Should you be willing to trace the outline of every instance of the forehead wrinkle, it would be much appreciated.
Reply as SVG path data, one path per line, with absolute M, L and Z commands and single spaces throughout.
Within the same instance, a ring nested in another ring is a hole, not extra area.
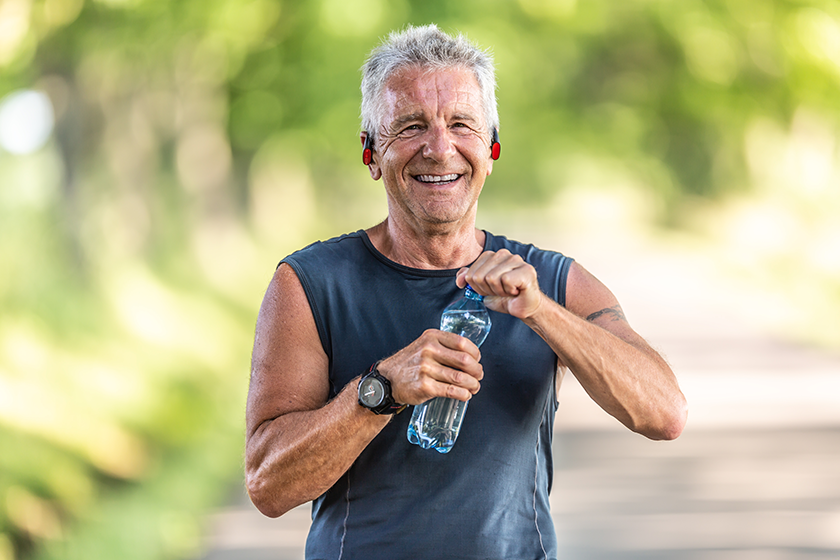
M 471 121 L 477 123 L 483 123 L 482 100 L 477 82 L 471 73 L 467 73 L 468 81 L 458 80 L 453 85 L 451 73 L 436 71 L 432 69 L 415 74 L 413 69 L 396 73 L 386 84 L 383 97 L 390 109 L 390 122 L 386 124 L 386 128 L 395 127 L 413 120 L 423 120 L 428 121 L 437 116 Z
M 461 120 L 479 121 L 478 116 L 480 112 L 471 101 L 473 96 L 468 92 L 457 92 L 456 100 L 452 103 L 440 102 L 439 98 L 434 100 L 434 106 L 433 114 L 437 115 L 443 112 L 450 112 L 449 118 Z M 403 95 L 393 103 L 393 122 L 400 124 L 415 120 L 424 120 L 428 118 L 428 114 L 424 107 L 418 107 L 419 103 L 410 95 Z

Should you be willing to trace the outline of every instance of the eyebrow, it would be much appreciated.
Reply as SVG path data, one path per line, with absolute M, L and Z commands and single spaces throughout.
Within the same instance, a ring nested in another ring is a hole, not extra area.
M 408 114 L 395 118 L 392 122 L 393 127 L 399 127 L 409 122 L 419 120 L 423 120 L 424 116 L 423 112 L 416 112 Z
M 462 121 L 479 122 L 476 116 L 466 113 L 457 113 L 452 116 L 452 119 Z

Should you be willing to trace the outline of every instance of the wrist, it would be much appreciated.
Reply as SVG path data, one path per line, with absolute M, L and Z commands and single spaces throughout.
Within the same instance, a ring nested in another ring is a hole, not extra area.
M 539 291 L 536 302 L 532 304 L 533 309 L 524 317 L 521 320 L 533 329 L 538 325 L 544 323 L 550 312 L 552 307 L 551 303 L 556 303 L 541 291 Z
M 523 322 L 543 338 L 545 339 L 545 336 L 549 330 L 551 325 L 556 325 L 564 320 L 564 314 L 569 312 L 565 308 L 545 294 L 541 292 L 539 305 L 536 308 Z
M 370 410 L 378 415 L 392 415 L 397 414 L 406 408 L 407 405 L 398 403 L 394 400 L 390 381 L 379 372 L 378 367 L 380 362 L 376 362 L 371 367 L 368 372 L 361 377 L 358 387 L 358 401 L 361 406 Z

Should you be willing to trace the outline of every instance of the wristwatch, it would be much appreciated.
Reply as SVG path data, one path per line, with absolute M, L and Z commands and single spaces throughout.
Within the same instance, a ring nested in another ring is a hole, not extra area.
M 376 414 L 395 414 L 401 412 L 407 405 L 396 403 L 392 397 L 391 386 L 389 380 L 380 374 L 377 368 L 380 362 L 376 362 L 364 376 L 360 379 L 358 390 L 358 398 L 360 405 L 369 409 Z

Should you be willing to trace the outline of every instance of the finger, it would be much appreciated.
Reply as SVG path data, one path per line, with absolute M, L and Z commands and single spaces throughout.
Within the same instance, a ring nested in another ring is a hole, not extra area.
M 471 390 L 452 384 L 437 382 L 435 384 L 429 387 L 427 392 L 428 398 L 441 397 L 450 398 L 466 402 L 470 400 L 474 394 L 478 393 L 478 389 Z
M 480 293 L 487 296 L 502 296 L 509 297 L 518 295 L 523 279 L 521 268 L 526 263 L 517 255 L 513 255 L 506 250 L 502 250 L 489 258 L 478 261 L 472 266 L 466 276 L 466 280 Z
M 429 360 L 413 364 L 396 364 L 383 362 L 380 367 L 380 371 L 391 381 L 393 396 L 397 402 L 409 404 L 419 404 L 433 397 L 444 396 L 466 401 L 480 389 L 480 384 L 474 373 L 470 374 L 443 365 L 437 362 Z M 479 365 L 478 370 L 478 377 L 483 377 L 483 370 Z
M 448 351 L 454 351 L 455 353 L 468 355 L 476 362 L 480 360 L 481 356 L 480 350 L 473 342 L 466 338 L 455 333 L 443 331 L 437 331 L 439 334 L 437 341 L 442 347 Z M 457 359 L 451 359 L 446 363 L 454 367 L 458 365 Z M 451 356 L 458 354 L 449 354 Z
M 484 279 L 488 271 L 492 269 L 493 265 L 493 261 L 497 258 L 497 253 L 490 251 L 486 251 L 479 256 L 463 275 L 463 279 L 465 283 L 470 285 L 471 288 L 481 295 L 491 295 L 485 282 Z
M 416 371 L 416 376 L 413 381 L 404 388 L 411 396 L 412 402 L 421 402 L 434 397 L 450 397 L 466 401 L 480 389 L 479 377 L 483 377 L 483 369 L 477 363 L 477 375 L 474 367 L 469 367 L 470 373 L 449 367 L 431 360 L 423 363 Z
M 486 281 L 493 290 L 494 295 L 503 296 L 515 297 L 519 295 L 524 291 L 536 286 L 537 282 L 536 272 L 534 268 L 523 260 L 518 256 L 511 256 L 504 264 L 489 272 Z
M 437 396 L 445 396 L 441 393 L 449 392 L 448 385 L 464 391 L 472 395 L 477 393 L 480 388 L 480 381 L 473 375 L 460 370 L 440 366 L 436 371 L 434 376 L 429 376 L 430 385 L 434 387 L 431 391 Z M 479 367 L 479 371 L 481 371 L 483 377 L 483 370 Z
M 514 297 L 520 294 L 521 289 L 526 283 L 523 274 L 522 262 L 520 258 L 511 256 L 506 261 L 497 264 L 495 268 L 489 271 L 485 279 L 485 283 L 489 286 L 492 291 L 493 295 Z
M 437 384 L 453 384 L 471 392 L 478 391 L 478 381 L 483 378 L 483 368 L 479 362 L 481 355 L 477 346 L 467 339 L 456 334 L 433 329 L 428 329 L 410 345 L 382 362 L 379 368 L 396 389 L 407 400 L 401 401 L 411 404 L 419 398 L 420 402 L 431 396 L 439 396 L 444 389 Z
M 467 284 L 466 277 L 467 271 L 469 270 L 468 267 L 462 267 L 456 274 L 456 285 L 461 289 L 465 288 Z
M 442 380 L 452 383 L 459 384 L 464 384 L 464 375 L 471 377 L 476 380 L 481 380 L 483 377 L 483 367 L 480 362 L 480 355 L 476 356 L 475 354 L 456 351 L 447 351 L 439 357 L 438 362 L 445 371 L 445 376 Z M 471 380 L 466 382 L 472 384 Z
M 462 383 L 458 382 L 454 382 L 450 383 L 444 382 L 439 383 L 438 387 L 440 391 L 437 395 L 467 401 L 474 395 L 478 393 L 481 387 L 479 381 L 456 370 L 449 370 L 456 381 L 461 377 L 468 381 Z
M 480 352 L 475 344 L 465 338 L 455 334 L 440 331 L 440 345 L 427 351 L 423 356 L 421 372 L 426 376 L 443 383 L 463 387 L 473 392 L 478 390 L 478 382 L 484 377 L 483 367 L 480 363 Z
M 498 290 L 501 294 L 515 296 L 519 295 L 522 291 L 528 288 L 536 281 L 536 277 L 532 272 L 532 268 L 520 259 L 518 262 L 511 263 L 512 268 L 501 272 L 496 279 L 494 276 L 493 281 L 497 281 L 499 285 Z

